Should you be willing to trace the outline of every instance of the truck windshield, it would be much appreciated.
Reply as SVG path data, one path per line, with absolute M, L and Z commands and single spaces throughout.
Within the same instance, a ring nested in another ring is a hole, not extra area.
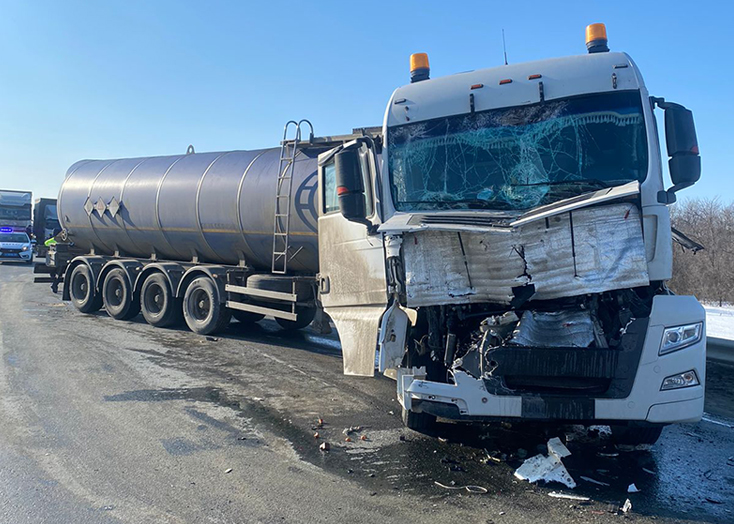
M 0 221 L 5 220 L 31 220 L 31 208 L 30 204 L 25 206 L 0 206 Z
M 388 162 L 393 200 L 398 211 L 460 209 L 525 210 L 589 191 L 645 179 L 648 165 L 646 135 L 639 91 L 628 91 L 577 97 L 437 119 L 390 128 L 388 135 Z

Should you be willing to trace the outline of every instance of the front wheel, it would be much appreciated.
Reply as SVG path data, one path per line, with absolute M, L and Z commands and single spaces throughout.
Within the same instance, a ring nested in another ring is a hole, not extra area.
M 219 299 L 219 293 L 215 283 L 208 277 L 202 276 L 193 280 L 188 286 L 184 295 L 183 310 L 186 323 L 192 331 L 199 334 L 206 335 L 219 331 L 228 325 L 231 319 L 231 312 Z
M 293 321 L 276 317 L 275 319 L 282 329 L 287 330 L 296 330 L 304 328 L 311 324 L 316 314 L 316 308 L 308 307 L 300 307 L 296 307 L 297 320 Z
M 613 440 L 618 444 L 637 446 L 641 444 L 650 445 L 655 444 L 660 437 L 664 426 L 611 426 Z
M 414 431 L 425 434 L 430 434 L 435 427 L 437 417 L 431 414 L 414 412 L 403 408 L 402 411 L 402 421 L 406 427 Z

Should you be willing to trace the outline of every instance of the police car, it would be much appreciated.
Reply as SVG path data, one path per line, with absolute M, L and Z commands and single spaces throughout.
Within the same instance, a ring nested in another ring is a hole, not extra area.
M 22 261 L 30 264 L 33 260 L 33 253 L 31 241 L 27 234 L 23 231 L 18 230 L 8 227 L 2 227 L 0 230 L 0 262 L 5 261 Z

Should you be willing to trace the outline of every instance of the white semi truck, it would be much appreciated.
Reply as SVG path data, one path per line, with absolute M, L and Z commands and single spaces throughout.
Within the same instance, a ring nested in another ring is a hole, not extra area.
M 231 314 L 244 323 L 272 315 L 285 328 L 303 328 L 322 310 L 333 320 L 341 341 L 345 374 L 371 376 L 377 371 L 395 378 L 406 425 L 425 430 L 439 417 L 456 420 L 530 420 L 612 425 L 616 437 L 632 442 L 654 442 L 665 424 L 699 420 L 703 409 L 705 370 L 705 312 L 694 297 L 674 295 L 666 286 L 673 270 L 669 209 L 677 191 L 699 180 L 700 161 L 691 111 L 649 94 L 636 65 L 627 54 L 609 52 L 604 26 L 596 23 L 586 29 L 588 54 L 491 68 L 431 79 L 426 55 L 411 56 L 411 83 L 395 90 L 389 100 L 382 127 L 358 130 L 346 137 L 315 137 L 307 121 L 289 123 L 280 149 L 197 154 L 191 146 L 186 155 L 77 163 L 69 170 L 58 199 L 59 219 L 71 246 L 83 256 L 70 257 L 62 242 L 52 249 L 48 260 L 64 278 L 64 296 L 85 313 L 104 307 L 113 318 L 127 320 L 141 311 L 151 325 L 168 326 L 182 316 L 193 331 L 207 334 L 228 325 Z M 663 110 L 672 188 L 664 188 L 655 109 Z

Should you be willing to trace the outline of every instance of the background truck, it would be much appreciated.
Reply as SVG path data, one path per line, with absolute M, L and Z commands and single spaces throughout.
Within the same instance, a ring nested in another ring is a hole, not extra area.
M 693 297 L 676 296 L 665 286 L 673 271 L 669 207 L 678 191 L 699 180 L 700 162 L 692 114 L 682 106 L 649 95 L 636 65 L 627 54 L 609 52 L 604 25 L 587 27 L 588 54 L 499 67 L 431 79 L 426 55 L 411 56 L 411 84 L 397 88 L 389 100 L 382 128 L 359 129 L 347 136 L 315 137 L 309 121 L 288 122 L 280 149 L 196 154 L 191 146 L 186 155 L 114 160 L 84 160 L 70 167 L 58 197 L 59 218 L 71 245 L 85 254 L 63 259 L 64 297 L 86 314 L 104 307 L 112 318 L 128 320 L 139 312 L 154 326 L 171 326 L 182 316 L 190 329 L 203 335 L 223 328 L 233 315 L 241 322 L 254 322 L 269 314 L 287 329 L 306 327 L 322 310 L 333 320 L 341 341 L 345 374 L 371 376 L 376 369 L 396 379 L 405 424 L 421 431 L 439 417 L 456 420 L 522 420 L 611 424 L 616 438 L 634 442 L 655 442 L 664 424 L 696 420 L 702 416 L 705 372 L 704 310 Z M 664 189 L 654 108 L 663 109 L 672 188 Z
M 28 191 L 4 190 L 0 190 L 0 227 L 11 227 L 25 231 L 32 226 L 32 193 Z
M 33 234 L 36 240 L 35 249 L 36 256 L 45 257 L 47 249 L 43 242 L 54 236 L 54 232 L 60 231 L 60 225 L 57 214 L 57 200 L 49 198 L 40 198 L 35 200 L 33 210 Z

